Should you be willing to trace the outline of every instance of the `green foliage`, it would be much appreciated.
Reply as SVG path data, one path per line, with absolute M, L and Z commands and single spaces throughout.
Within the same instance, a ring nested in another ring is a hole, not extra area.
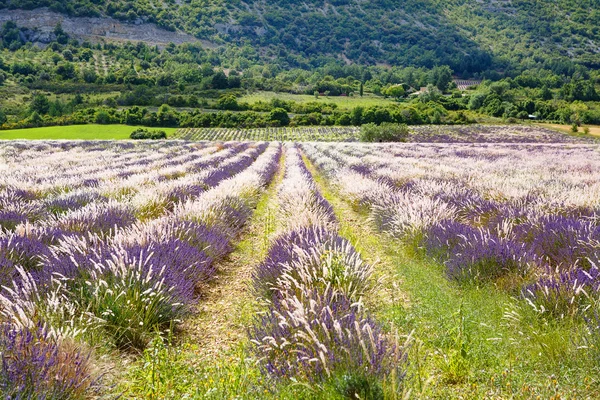
M 389 123 L 383 123 L 379 126 L 373 123 L 361 125 L 360 136 L 360 140 L 364 142 L 395 142 L 404 141 L 408 138 L 409 132 L 407 126 L 403 124 Z
M 389 87 L 390 88 L 385 89 L 384 93 L 385 95 L 393 97 L 399 100 L 404 96 L 406 92 L 404 88 L 401 84 L 397 84 Z
M 342 374 L 334 380 L 334 386 L 337 392 L 345 399 L 358 399 L 381 400 L 385 399 L 383 389 L 380 381 L 360 374 L 354 371 L 348 373 Z
M 130 134 L 130 138 L 137 140 L 150 139 L 154 140 L 161 139 L 166 139 L 167 135 L 165 131 L 161 130 L 149 130 L 145 128 L 138 128 Z
M 240 109 L 240 105 L 238 103 L 235 95 L 231 94 L 226 94 L 221 96 L 217 102 L 217 107 L 218 109 L 227 110 L 236 110 Z
M 50 103 L 48 97 L 42 94 L 35 94 L 30 104 L 29 108 L 30 112 L 36 112 L 41 115 L 47 114 L 50 108 Z
M 288 114 L 286 110 L 282 108 L 274 108 L 270 113 L 268 118 L 274 125 L 279 126 L 285 126 L 289 125 L 290 121 L 289 115 Z
M 449 86 L 452 81 L 452 70 L 446 65 L 440 66 L 435 67 L 430 71 L 429 82 L 437 87 L 441 92 L 445 92 L 449 90 Z

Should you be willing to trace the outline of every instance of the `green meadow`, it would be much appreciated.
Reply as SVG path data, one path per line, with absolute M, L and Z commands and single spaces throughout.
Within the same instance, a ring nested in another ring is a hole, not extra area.
M 0 131 L 0 140 L 16 140 L 20 139 L 29 140 L 118 140 L 129 139 L 129 135 L 136 129 L 136 127 L 124 125 L 104 125 L 91 124 L 87 125 L 58 126 Z M 175 132 L 175 128 L 156 128 L 164 131 L 169 135 Z

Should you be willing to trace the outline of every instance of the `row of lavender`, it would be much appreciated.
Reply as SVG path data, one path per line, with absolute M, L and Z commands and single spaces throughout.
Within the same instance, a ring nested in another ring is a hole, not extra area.
M 537 125 L 462 125 L 446 126 L 442 125 L 430 126 L 411 126 L 408 142 L 436 143 L 583 143 L 594 143 L 595 139 L 592 137 L 575 137 Z
M 266 259 L 253 273 L 254 290 L 265 303 L 267 311 L 257 318 L 250 334 L 265 373 L 271 377 L 321 383 L 342 379 L 344 395 L 354 398 L 378 398 L 383 389 L 381 382 L 386 379 L 392 390 L 397 391 L 403 376 L 404 347 L 396 345 L 383 333 L 380 324 L 369 316 L 362 304 L 362 298 L 370 292 L 372 267 L 362 261 L 360 256 L 350 243 L 338 234 L 337 221 L 330 204 L 321 196 L 297 148 L 289 144 L 286 153 L 286 172 L 278 192 L 278 219 L 280 226 Z
M 247 143 L 186 145 L 170 144 L 164 146 L 123 144 L 67 143 L 8 144 L 2 147 L 5 169 L 1 183 L 0 212 L 15 216 L 12 221 L 3 217 L 4 228 L 0 236 L 0 262 L 4 285 L 0 294 L 1 350 L 0 391 L 5 397 L 32 398 L 81 398 L 94 385 L 89 358 L 77 349 L 83 344 L 94 345 L 108 341 L 120 349 L 143 349 L 154 334 L 171 330 L 187 315 L 198 298 L 197 285 L 214 274 L 214 262 L 229 251 L 231 242 L 249 216 L 261 192 L 275 171 L 281 150 L 279 145 L 263 143 L 252 145 Z
M 418 143 L 579 143 L 593 143 L 598 138 L 588 137 L 573 137 L 557 131 L 534 125 L 458 125 L 454 126 L 442 125 L 426 125 L 422 126 L 411 126 L 406 141 Z M 207 128 L 181 128 L 172 137 L 178 139 L 199 141 L 204 140 L 222 140 L 226 141 L 237 140 L 306 142 L 312 141 L 335 142 L 345 142 L 358 141 L 360 137 L 360 129 L 356 127 L 289 127 L 249 129 Z
M 444 262 L 449 277 L 460 281 L 494 280 L 509 286 L 517 281 L 517 287 L 511 287 L 540 312 L 561 316 L 577 314 L 587 309 L 600 295 L 600 154 L 598 146 L 588 145 L 419 145 L 410 144 L 361 146 L 344 145 L 304 144 L 303 148 L 308 155 L 355 205 L 369 208 L 372 220 L 378 228 L 404 240 L 410 240 L 430 255 Z
M 186 140 L 228 140 L 277 141 L 347 141 L 354 140 L 358 137 L 359 129 L 356 127 L 275 127 L 271 128 L 243 129 L 213 128 L 182 128 L 176 131 L 172 138 Z

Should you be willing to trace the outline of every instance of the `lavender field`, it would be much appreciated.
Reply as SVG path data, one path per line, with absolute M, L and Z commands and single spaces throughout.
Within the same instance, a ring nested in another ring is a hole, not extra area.
M 541 126 L 529 125 L 430 125 L 419 126 L 409 126 L 408 142 L 425 143 L 541 143 L 580 143 L 585 142 L 594 143 L 594 137 L 573 137 Z M 331 126 L 333 127 L 277 127 L 252 129 L 226 128 L 180 128 L 170 138 L 192 141 L 210 140 L 233 141 L 281 141 L 304 142 L 316 141 L 331 142 L 354 142 L 359 140 L 360 129 L 356 127 Z
M 494 128 L 489 131 L 451 131 L 456 139 L 390 144 L 303 142 L 85 142 L 0 142 L 0 359 L 0 394 L 11 399 L 162 398 L 278 398 L 389 399 L 414 398 L 593 398 L 599 396 L 600 316 L 600 145 L 546 132 L 525 132 L 530 139 Z

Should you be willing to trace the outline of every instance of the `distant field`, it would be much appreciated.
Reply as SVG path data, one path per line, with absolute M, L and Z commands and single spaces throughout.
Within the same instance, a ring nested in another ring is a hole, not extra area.
M 566 135 L 555 129 L 549 129 L 540 126 L 526 125 L 423 125 L 409 127 L 409 135 L 405 140 L 409 142 L 466 143 L 569 143 L 590 142 L 594 139 L 581 136 Z M 359 141 L 360 128 L 356 127 L 330 126 L 317 126 L 315 127 L 278 127 L 249 129 L 227 128 L 182 128 L 173 133 L 169 138 L 193 141 L 280 141 L 305 142 L 316 141 L 322 142 Z
M 339 96 L 321 96 L 317 99 L 312 95 L 299 95 L 286 93 L 264 92 L 251 93 L 253 94 L 246 95 L 239 99 L 242 102 L 253 103 L 259 101 L 269 101 L 274 98 L 287 101 L 294 101 L 300 103 L 304 103 L 316 101 L 326 103 L 334 103 L 340 108 L 351 108 L 359 106 L 370 106 L 395 103 L 392 99 L 386 99 L 378 96 L 368 95 L 361 97 L 357 95 L 351 97 Z
M 117 140 L 128 139 L 130 134 L 136 127 L 124 125 L 100 125 L 90 124 L 88 125 L 82 125 L 60 126 L 35 128 L 23 129 L 0 131 L 0 140 L 14 140 L 18 139 L 33 140 L 58 140 L 62 139 L 67 140 Z M 168 135 L 174 133 L 176 129 L 172 128 L 155 128 L 166 131 Z
M 569 125 L 551 124 L 540 124 L 540 125 L 551 128 L 559 130 L 565 132 L 571 133 L 571 126 Z M 600 126 L 596 126 L 590 125 L 586 127 L 590 128 L 590 134 L 596 136 L 600 136 Z M 579 128 L 579 133 L 583 133 L 583 130 L 586 126 L 583 126 Z

